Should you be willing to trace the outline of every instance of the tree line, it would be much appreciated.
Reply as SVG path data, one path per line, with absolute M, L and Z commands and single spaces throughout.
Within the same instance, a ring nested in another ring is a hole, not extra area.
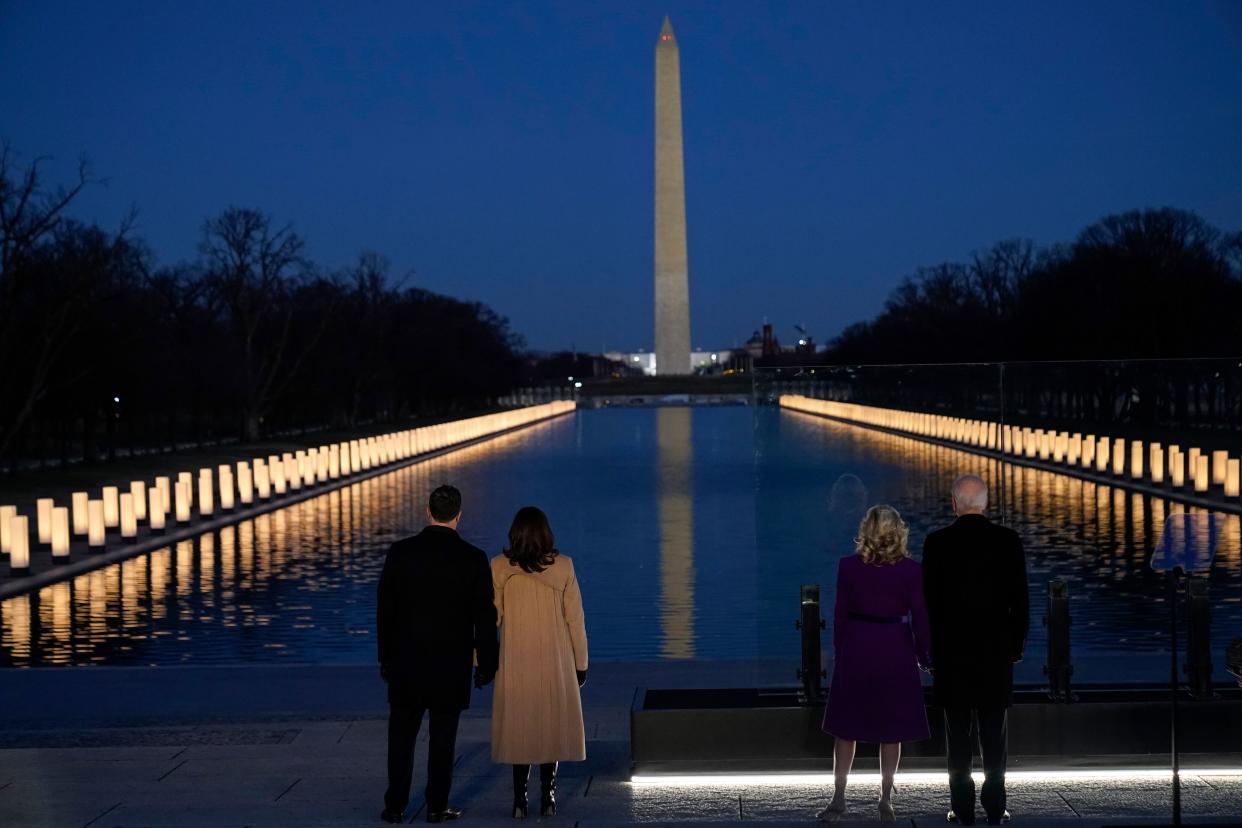
M 1236 323 L 1242 304 L 1242 232 L 1225 233 L 1189 211 L 1165 208 L 1133 211 L 1107 217 L 1085 228 L 1072 243 L 1041 248 L 1028 240 L 1007 240 L 961 261 L 920 268 L 895 289 L 876 318 L 849 326 L 828 347 L 830 363 L 914 363 L 1044 360 L 1161 359 L 1242 355 L 1242 327 Z
M 380 423 L 486 407 L 525 380 L 521 341 L 504 318 L 482 303 L 464 301 L 407 284 L 409 277 L 395 278 L 387 258 L 365 251 L 348 267 L 331 269 L 312 260 L 304 236 L 259 209 L 231 206 L 204 221 L 195 259 L 163 265 L 134 230 L 132 218 L 111 230 L 70 217 L 70 205 L 96 180 L 84 162 L 70 185 L 54 186 L 46 180 L 46 158 L 23 163 L 7 144 L 0 148 L 0 468 L 33 461 L 106 458 L 120 448 L 169 449 L 211 441 L 256 440 L 287 431 Z
M 1028 240 L 1006 240 L 965 260 L 921 268 L 901 282 L 875 318 L 849 326 L 827 347 L 826 364 L 884 366 L 833 373 L 831 394 L 888 404 L 964 414 L 982 411 L 1039 424 L 1114 423 L 1147 434 L 1151 428 L 1242 430 L 1242 249 L 1242 232 L 1224 232 L 1188 211 L 1162 207 L 1110 215 L 1084 229 L 1073 242 L 1041 248 Z M 936 363 L 1008 363 L 933 368 Z

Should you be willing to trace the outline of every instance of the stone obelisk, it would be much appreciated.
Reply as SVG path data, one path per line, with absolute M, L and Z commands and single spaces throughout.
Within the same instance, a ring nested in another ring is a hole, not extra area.
M 655 96 L 655 215 L 654 239 L 656 372 L 662 376 L 692 373 L 689 320 L 688 281 L 679 51 L 670 21 L 665 17 L 656 47 Z

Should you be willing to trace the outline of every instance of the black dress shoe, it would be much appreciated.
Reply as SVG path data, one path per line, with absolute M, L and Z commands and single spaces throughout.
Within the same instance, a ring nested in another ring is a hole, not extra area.
M 380 818 L 383 822 L 393 824 L 401 824 L 404 820 L 404 816 L 403 812 L 389 810 L 386 808 L 380 813 Z
M 964 820 L 957 815 L 954 810 L 949 810 L 946 816 L 947 821 L 954 824 L 967 825 L 974 825 L 975 821 L 973 813 L 968 819 Z
M 987 821 L 988 825 L 999 825 L 1011 823 L 1011 815 L 1006 809 L 999 818 L 989 817 Z
M 434 812 L 428 812 L 427 817 L 427 822 L 432 823 L 437 823 L 455 820 L 461 817 L 463 812 L 459 809 L 451 806 L 446 806 L 445 810 Z

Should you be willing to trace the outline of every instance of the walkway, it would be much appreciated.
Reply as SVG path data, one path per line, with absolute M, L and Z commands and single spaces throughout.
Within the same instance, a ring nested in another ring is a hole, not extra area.
M 0 826 L 21 826 L 324 826 L 377 825 L 384 782 L 385 733 L 383 688 L 370 665 L 333 667 L 74 668 L 0 671 Z M 585 693 L 589 761 L 564 766 L 560 789 L 561 813 L 555 821 L 567 826 L 758 821 L 774 824 L 810 824 L 826 794 L 820 786 L 764 786 L 648 787 L 629 783 L 628 740 L 629 704 L 638 682 L 667 687 L 728 683 L 746 664 L 598 665 L 592 669 Z M 1018 781 L 1010 786 L 1015 825 L 1091 826 L 1167 820 L 1170 791 L 1166 782 L 1144 779 Z M 468 812 L 462 825 L 508 825 L 509 776 L 489 760 L 489 694 L 483 693 L 462 720 L 453 800 Z M 1188 822 L 1242 820 L 1242 771 L 1232 776 L 1186 774 L 1184 801 Z M 946 795 L 939 781 L 898 781 L 897 806 L 905 825 L 943 825 Z M 854 817 L 873 823 L 876 783 L 860 783 L 850 796 Z M 422 798 L 417 793 L 407 816 L 422 821 Z M 424 734 L 415 786 L 421 789 Z

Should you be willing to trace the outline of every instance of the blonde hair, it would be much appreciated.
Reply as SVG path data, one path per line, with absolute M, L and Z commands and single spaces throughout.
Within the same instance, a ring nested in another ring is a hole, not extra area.
M 855 550 L 865 563 L 875 565 L 892 565 L 907 557 L 908 528 L 895 508 L 885 505 L 870 507 L 859 526 Z

